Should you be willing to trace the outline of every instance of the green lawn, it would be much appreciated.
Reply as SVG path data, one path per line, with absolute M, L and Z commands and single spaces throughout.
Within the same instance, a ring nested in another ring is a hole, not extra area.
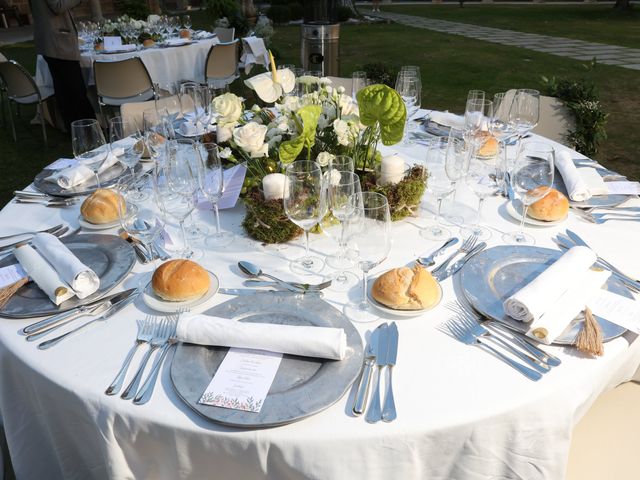
M 613 10 L 611 5 L 583 5 L 579 4 L 569 5 L 524 5 L 474 4 L 466 3 L 462 9 L 455 5 L 384 5 L 381 10 L 399 13 L 512 30 L 571 38 L 594 42 L 631 47 L 640 49 L 640 9 L 636 8 L 629 13 L 619 13 Z

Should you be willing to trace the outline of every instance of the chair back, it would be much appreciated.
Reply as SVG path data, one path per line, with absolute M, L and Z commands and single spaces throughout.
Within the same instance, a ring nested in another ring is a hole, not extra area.
M 345 94 L 351 96 L 352 92 L 353 85 L 353 81 L 351 78 L 341 77 L 336 77 L 328 76 L 327 79 L 331 80 L 333 88 L 344 87 L 345 91 Z
M 205 65 L 205 81 L 212 79 L 224 79 L 235 76 L 237 72 L 238 56 L 238 39 L 228 43 L 220 43 L 212 46 L 208 53 Z
M 31 75 L 21 65 L 11 59 L 10 61 L 0 62 L 0 77 L 4 83 L 4 87 L 7 95 L 10 98 L 19 98 L 31 96 L 35 94 L 39 96 L 39 91 Z
M 175 104 L 175 102 L 169 102 L 169 98 L 173 99 L 174 96 L 170 97 L 165 97 L 154 100 L 139 102 L 131 102 L 120 105 L 120 114 L 122 118 L 131 122 L 136 125 L 141 132 L 144 128 L 143 123 L 143 115 L 146 110 L 153 109 L 161 110 L 164 108 L 168 108 L 170 104 Z M 129 131 L 124 133 L 128 135 L 134 132 Z M 170 111 L 167 113 L 176 113 L 178 112 Z
M 571 147 L 567 139 L 569 132 L 575 128 L 575 120 L 570 110 L 558 98 L 540 95 L 540 112 L 539 123 L 532 131 L 537 134 L 541 135 L 564 145 Z
M 4 54 L 0 53 L 0 62 L 4 62 L 8 61 L 8 59 Z
M 150 94 L 155 94 L 153 83 L 146 67 L 139 57 L 133 57 L 120 61 L 106 62 L 94 61 L 94 76 L 96 88 L 99 97 L 109 97 L 115 99 L 121 99 L 139 96 L 149 98 Z
M 224 43 L 228 43 L 234 41 L 235 37 L 235 28 L 230 28 L 216 27 L 213 33 L 215 33 L 220 41 L 220 42 Z

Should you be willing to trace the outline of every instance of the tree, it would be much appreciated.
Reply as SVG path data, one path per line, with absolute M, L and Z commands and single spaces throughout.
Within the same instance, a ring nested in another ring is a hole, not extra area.
M 616 0 L 616 2 L 614 6 L 614 9 L 618 11 L 630 11 L 632 8 L 632 4 L 631 6 L 630 0 Z
M 98 22 L 104 20 L 102 13 L 101 5 L 100 0 L 90 0 L 89 3 L 91 13 L 91 17 L 94 22 Z

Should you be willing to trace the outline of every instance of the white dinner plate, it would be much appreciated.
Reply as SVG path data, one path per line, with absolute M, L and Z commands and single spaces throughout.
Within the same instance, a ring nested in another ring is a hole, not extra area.
M 379 275 L 375 278 L 370 280 L 368 284 L 368 289 L 367 291 L 368 299 L 373 307 L 383 313 L 406 318 L 419 316 L 428 311 L 436 307 L 441 301 L 443 293 L 439 282 L 436 281 L 439 291 L 439 297 L 436 303 L 429 308 L 417 310 L 404 310 L 394 309 L 384 305 L 375 300 L 372 294 L 372 289 L 374 284 L 378 277 L 392 269 L 389 269 Z
M 119 220 L 115 220 L 115 221 L 102 224 L 95 224 L 87 221 L 79 214 L 78 221 L 79 225 L 84 229 L 90 230 L 94 230 L 98 231 L 100 230 L 104 230 L 120 226 Z
M 535 219 L 527 215 L 525 219 L 525 223 L 532 225 L 541 226 L 545 227 L 554 226 L 562 223 L 568 218 L 568 213 L 564 218 L 554 221 L 543 221 Z M 522 217 L 522 205 L 519 201 L 515 206 L 513 201 L 506 204 L 506 211 L 516 220 L 521 221 Z
M 151 285 L 151 279 L 143 291 L 142 297 L 145 304 L 156 311 L 167 313 L 174 313 L 184 308 L 193 308 L 202 305 L 211 299 L 217 292 L 219 288 L 219 281 L 216 275 L 208 271 L 210 278 L 210 286 L 208 291 L 202 296 L 193 300 L 178 302 L 173 302 L 165 300 L 156 295 Z

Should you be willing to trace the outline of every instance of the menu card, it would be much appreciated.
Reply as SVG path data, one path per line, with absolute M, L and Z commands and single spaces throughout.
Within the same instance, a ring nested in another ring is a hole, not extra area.
M 16 263 L 5 267 L 0 268 L 0 288 L 3 288 L 12 284 L 27 276 L 27 274 L 20 265 L 21 264 Z
M 237 348 L 230 348 L 200 400 L 199 403 L 203 404 L 256 413 L 260 411 L 279 367 L 283 354 L 265 351 Z
M 103 45 L 105 50 L 115 50 L 121 47 L 122 47 L 122 40 L 120 36 L 104 36 L 103 41 Z
M 595 298 L 589 301 L 588 305 L 592 313 L 629 330 L 640 335 L 640 305 L 634 300 L 602 289 Z
M 224 191 L 218 202 L 218 209 L 226 209 L 235 207 L 243 185 L 247 169 L 245 164 L 243 163 L 223 171 L 223 179 Z M 210 202 L 202 197 L 198 204 L 198 209 L 203 210 L 209 210 L 213 207 Z
M 609 193 L 610 194 L 635 195 L 640 195 L 640 182 L 620 181 L 613 181 L 611 182 L 605 182 Z

